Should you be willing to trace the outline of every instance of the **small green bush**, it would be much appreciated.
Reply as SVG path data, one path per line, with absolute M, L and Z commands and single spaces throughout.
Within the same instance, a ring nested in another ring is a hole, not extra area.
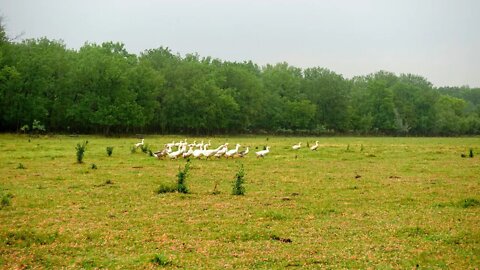
M 180 170 L 179 171 L 177 175 L 177 191 L 181 193 L 189 193 L 188 187 L 186 185 L 186 179 L 189 171 L 190 165 L 190 161 L 187 161 L 183 170 L 178 169 Z
M 471 147 L 469 150 L 469 157 L 472 158 L 474 157 L 473 149 Z
M 462 208 L 468 208 L 473 207 L 480 206 L 480 201 L 476 199 L 472 198 L 468 198 L 464 200 L 462 200 L 457 204 Z
M 95 169 L 94 170 L 98 169 L 97 165 L 94 163 L 91 164 L 91 169 Z
M 107 147 L 106 148 L 106 152 L 109 157 L 112 155 L 113 151 L 113 148 L 115 147 L 109 146 Z
M 149 150 L 150 146 L 147 144 L 143 144 L 145 145 L 141 145 L 140 148 L 143 153 L 147 154 Z
M 17 169 L 26 169 L 26 167 L 21 163 L 19 163 L 17 167 Z
M 171 193 L 176 191 L 177 189 L 176 187 L 171 185 L 161 184 L 157 190 L 156 191 L 157 194 Z
M 86 147 L 88 143 L 88 141 L 84 141 L 82 144 L 78 143 L 75 149 L 76 149 L 77 164 L 78 163 L 83 163 L 83 159 L 85 151 L 86 151 Z
M 234 195 L 244 195 L 245 193 L 245 187 L 243 186 L 245 181 L 244 177 L 245 175 L 243 164 L 240 167 L 239 171 L 237 172 L 235 176 L 235 180 L 233 184 L 233 188 L 232 193 Z
M 3 194 L 0 193 L 1 198 L 0 201 L 0 209 L 11 205 L 11 200 L 13 197 L 13 195 L 11 193 Z
M 167 266 L 171 264 L 172 263 L 165 255 L 161 254 L 155 254 L 153 258 L 149 261 L 156 265 L 161 266 Z

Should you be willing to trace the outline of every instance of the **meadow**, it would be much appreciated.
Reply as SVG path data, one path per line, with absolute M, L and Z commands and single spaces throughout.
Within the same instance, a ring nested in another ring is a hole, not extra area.
M 282 269 L 286 268 L 327 269 L 416 269 L 474 269 L 480 267 L 480 141 L 478 137 L 458 138 L 328 137 L 295 137 L 253 136 L 198 138 L 188 137 L 189 142 L 212 139 L 212 148 L 227 142 L 250 147 L 250 154 L 243 158 L 232 159 L 192 160 L 186 182 L 191 193 L 157 193 L 158 187 L 176 183 L 178 170 L 185 167 L 186 160 L 159 160 L 139 151 L 132 153 L 130 148 L 140 140 L 136 138 L 110 138 L 95 136 L 47 136 L 31 137 L 24 135 L 2 134 L 0 139 L 0 265 L 2 269 L 50 268 L 82 269 L 153 269 L 158 267 L 196 269 Z M 155 151 L 168 142 L 182 140 L 185 136 L 145 136 L 145 142 Z M 242 163 L 245 171 L 245 196 L 231 195 L 234 178 Z M 77 164 L 75 146 L 85 140 L 89 141 L 82 164 Z M 317 152 L 303 147 L 295 152 L 292 145 L 301 141 L 303 146 L 321 142 Z M 264 159 L 256 159 L 254 153 L 267 145 L 272 148 Z M 112 157 L 107 156 L 106 149 L 113 146 Z M 473 148 L 474 158 L 469 157 L 469 149 Z

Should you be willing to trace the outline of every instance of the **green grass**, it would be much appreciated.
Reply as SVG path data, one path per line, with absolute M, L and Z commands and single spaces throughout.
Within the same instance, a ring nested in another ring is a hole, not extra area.
M 480 161 L 477 152 L 480 147 L 480 138 L 369 138 L 353 137 L 305 138 L 264 136 L 252 137 L 212 137 L 212 148 L 227 142 L 250 147 L 250 155 L 241 159 L 192 160 L 187 181 L 190 194 L 174 192 L 158 193 L 162 187 L 175 186 L 179 170 L 185 167 L 186 160 L 158 160 L 141 151 L 131 152 L 131 148 L 138 140 L 134 138 L 75 137 L 57 136 L 30 138 L 25 136 L 0 134 L 0 196 L 8 196 L 9 200 L 0 210 L 0 269 L 33 268 L 98 268 L 131 269 L 146 268 L 229 269 L 340 268 L 411 269 L 417 266 L 428 269 L 474 269 L 480 265 Z M 245 168 L 245 196 L 231 196 L 232 182 L 242 163 Z M 181 140 L 186 137 L 147 136 L 144 141 L 155 151 L 168 142 Z M 305 148 L 293 152 L 290 146 L 301 141 L 312 145 L 316 139 L 321 142 L 318 151 L 312 152 Z M 76 143 L 89 140 L 82 165 L 76 162 Z M 253 153 L 271 145 L 271 153 L 263 159 L 256 159 Z M 461 158 L 460 154 L 471 148 L 476 152 L 474 158 Z M 105 154 L 106 147 L 115 147 L 115 153 L 110 157 Z M 205 140 L 210 138 L 189 138 L 189 142 Z M 16 169 L 21 163 L 27 169 Z M 90 168 L 96 163 L 96 171 Z

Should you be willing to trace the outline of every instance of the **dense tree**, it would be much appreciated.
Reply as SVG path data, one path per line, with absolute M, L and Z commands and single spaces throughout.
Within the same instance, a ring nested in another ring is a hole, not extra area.
M 410 74 L 397 75 L 383 71 L 349 80 L 327 69 L 315 67 L 303 70 L 283 63 L 261 67 L 251 62 L 236 63 L 190 54 L 182 56 L 162 47 L 145 51 L 138 56 L 129 53 L 121 43 L 86 44 L 78 50 L 68 50 L 62 42 L 43 38 L 14 42 L 9 40 L 0 21 L 0 131 L 18 131 L 23 125 L 32 125 L 34 120 L 39 121 L 51 132 L 116 133 L 150 132 L 203 134 L 249 132 L 280 132 L 284 133 L 347 132 L 367 134 L 438 135 L 480 134 L 480 89 L 465 87 L 434 88 L 425 78 Z

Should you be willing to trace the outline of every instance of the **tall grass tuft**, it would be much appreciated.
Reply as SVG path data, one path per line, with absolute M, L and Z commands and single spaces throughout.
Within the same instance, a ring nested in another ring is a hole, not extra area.
M 473 149 L 471 147 L 469 150 L 469 157 L 472 158 L 474 157 Z
M 143 144 L 145 145 L 141 145 L 140 148 L 143 153 L 147 154 L 149 150 L 150 146 L 147 144 Z
M 165 255 L 161 254 L 155 254 L 153 258 L 149 261 L 156 265 L 161 266 L 167 266 L 171 264 L 172 263 Z
M 177 191 L 181 193 L 189 193 L 188 186 L 187 188 L 186 182 L 186 178 L 187 178 L 190 166 L 190 161 L 187 161 L 183 170 L 178 169 L 180 170 L 179 171 L 177 175 Z
M 78 143 L 75 149 L 76 149 L 77 164 L 78 163 L 83 163 L 83 159 L 85 151 L 86 151 L 86 147 L 88 143 L 88 139 L 86 142 L 85 140 L 82 144 Z
M 113 151 L 113 148 L 115 147 L 109 146 L 107 147 L 106 148 L 106 152 L 109 157 L 112 155 Z
M 10 193 L 4 194 L 0 193 L 0 209 L 11 205 L 11 200 L 13 197 L 14 196 Z
M 245 180 L 244 178 L 245 174 L 243 165 L 242 163 L 238 172 L 237 172 L 235 176 L 235 180 L 233 184 L 233 188 L 232 193 L 234 195 L 244 195 L 245 193 L 245 189 L 244 184 Z

